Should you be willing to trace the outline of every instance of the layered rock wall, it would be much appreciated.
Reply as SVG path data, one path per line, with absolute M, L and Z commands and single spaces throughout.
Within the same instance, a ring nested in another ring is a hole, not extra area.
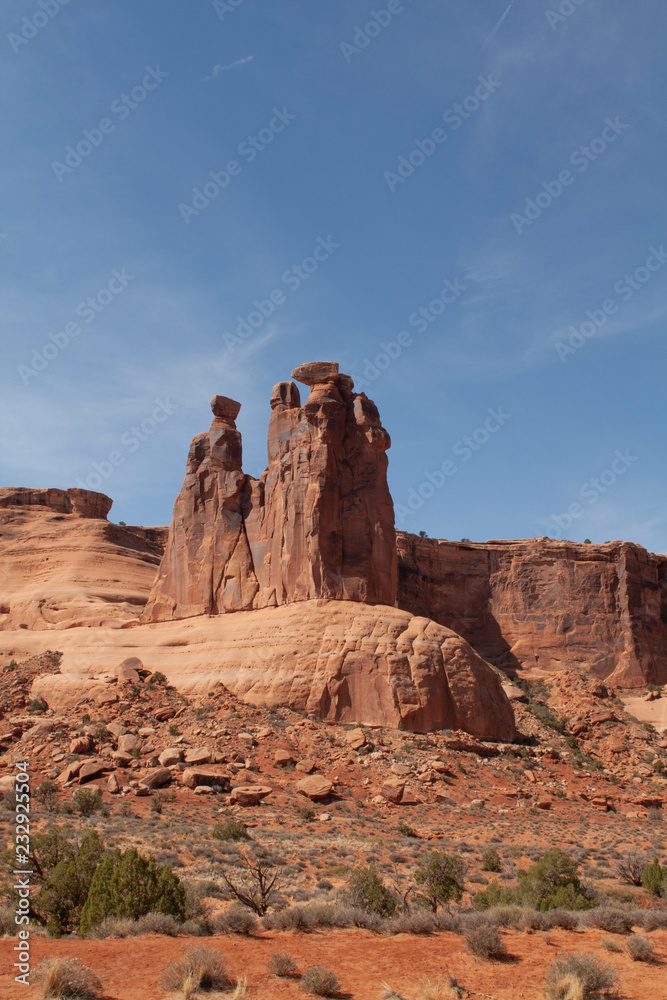
M 555 671 L 578 666 L 619 686 L 636 687 L 667 683 L 667 559 L 628 542 L 612 542 L 601 545 L 579 544 L 543 538 L 513 541 L 493 541 L 477 544 L 425 539 L 406 533 L 398 533 L 399 578 L 398 605 L 415 614 L 425 615 L 463 635 L 481 656 L 510 673 L 519 667 Z

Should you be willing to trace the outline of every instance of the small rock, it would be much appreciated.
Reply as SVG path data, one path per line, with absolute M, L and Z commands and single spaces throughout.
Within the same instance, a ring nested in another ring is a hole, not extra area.
M 366 738 L 362 728 L 357 728 L 346 733 L 346 740 L 351 749 L 358 750 L 366 745 Z
M 170 707 L 165 707 L 156 710 L 153 714 L 153 717 L 158 721 L 167 721 L 172 718 L 176 715 L 176 710 Z
M 144 785 L 139 784 L 132 789 L 133 794 L 137 797 L 144 797 L 150 794 L 149 788 Z
M 94 740 L 89 736 L 82 736 L 72 740 L 69 749 L 70 753 L 75 754 L 87 753 L 94 749 Z
M 315 769 L 316 765 L 314 760 L 310 759 L 304 759 L 296 762 L 296 769 L 301 772 L 308 775 L 312 773 Z
M 544 798 L 538 800 L 534 803 L 536 808 L 543 810 L 547 810 L 551 809 L 552 805 L 552 800 Z
M 294 760 L 290 752 L 284 749 L 280 749 L 276 751 L 274 758 L 274 766 L 284 767 L 289 766 Z
M 120 784 L 115 774 L 112 774 L 109 778 L 107 782 L 107 791 L 111 794 L 118 794 L 120 791 Z
M 100 693 L 95 696 L 95 700 L 99 705 L 103 705 L 112 704 L 119 700 L 118 696 L 115 692 L 109 691 L 105 691 Z
M 331 814 L 327 812 L 322 812 L 324 813 L 319 814 L 318 819 L 321 822 L 327 822 L 331 820 L 332 818 Z
M 213 794 L 214 788 L 210 786 L 204 785 L 197 785 L 193 790 L 195 795 L 200 795 Z

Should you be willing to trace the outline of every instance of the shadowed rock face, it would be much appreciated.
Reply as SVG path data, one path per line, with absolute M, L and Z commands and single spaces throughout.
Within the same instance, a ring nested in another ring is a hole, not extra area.
M 473 544 L 421 538 L 401 531 L 397 536 L 399 564 L 398 605 L 418 615 L 425 615 L 465 637 L 481 656 L 511 674 L 518 668 L 558 671 L 568 668 L 582 668 L 615 685 L 630 687 L 667 683 L 667 559 L 628 542 L 610 542 L 603 545 L 579 544 L 542 538 Z
M 314 362 L 295 369 L 293 377 L 311 388 L 304 405 L 294 382 L 279 382 L 272 391 L 268 441 L 268 467 L 257 481 L 242 472 L 241 438 L 235 423 L 241 404 L 217 395 L 211 402 L 214 418 L 210 430 L 196 436 L 191 445 L 184 484 L 177 499 L 164 558 L 142 620 L 157 621 L 270 607 L 318 598 L 348 600 L 393 606 L 396 595 L 396 557 L 393 506 L 386 480 L 388 439 L 375 405 L 362 394 L 354 394 L 352 378 L 340 373 L 336 363 Z

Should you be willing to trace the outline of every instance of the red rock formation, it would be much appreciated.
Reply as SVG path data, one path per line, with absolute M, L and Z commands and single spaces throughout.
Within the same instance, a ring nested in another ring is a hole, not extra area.
M 56 489 L 0 488 L 0 508 L 13 507 L 42 507 L 57 513 L 68 514 L 72 513 L 83 517 L 105 519 L 112 506 L 113 502 L 109 497 L 101 493 L 75 488 L 64 490 Z
M 292 376 L 312 388 L 303 407 L 295 383 L 280 383 L 272 390 L 268 448 L 269 465 L 258 481 L 243 474 L 241 466 L 241 439 L 234 422 L 241 405 L 222 396 L 212 398 L 214 420 L 210 430 L 195 437 L 191 446 L 184 484 L 175 505 L 166 552 L 142 620 L 157 621 L 275 606 L 319 597 L 394 605 L 396 589 L 396 560 L 393 506 L 386 482 L 388 435 L 382 427 L 376 406 L 362 394 L 354 394 L 352 379 L 338 372 L 338 364 L 321 362 L 299 366 Z
M 399 606 L 429 617 L 464 636 L 481 656 L 511 673 L 518 667 L 556 671 L 578 666 L 618 686 L 637 687 L 667 683 L 667 558 L 651 554 L 633 543 L 615 542 L 597 545 L 555 541 L 546 538 L 478 543 L 457 543 L 398 533 L 397 540 L 399 559 Z

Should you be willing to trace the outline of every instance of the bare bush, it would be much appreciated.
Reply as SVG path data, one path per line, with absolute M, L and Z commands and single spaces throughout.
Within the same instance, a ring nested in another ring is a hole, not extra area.
M 300 985 L 300 989 L 304 992 L 315 996 L 326 997 L 332 997 L 339 991 L 340 987 L 338 980 L 334 973 L 321 966 L 314 966 L 302 974 Z
M 271 975 L 283 978 L 296 978 L 299 976 L 298 969 L 295 962 L 289 955 L 281 953 L 272 953 L 268 965 L 268 970 Z
M 103 921 L 89 932 L 87 936 L 90 939 L 125 938 L 131 935 L 134 923 L 130 918 L 106 917 Z
M 617 940 L 613 938 L 608 936 L 604 936 L 601 941 L 601 944 L 607 951 L 615 953 L 620 953 L 622 949 L 620 944 Z
M 464 938 L 466 946 L 471 953 L 477 957 L 488 960 L 503 957 L 506 953 L 506 948 L 497 925 L 490 920 L 485 918 L 468 920 L 464 932 Z
M 222 956 L 216 950 L 197 945 L 188 950 L 180 961 L 173 963 L 165 969 L 162 975 L 162 983 L 166 989 L 178 991 L 185 1000 L 191 1000 L 198 991 L 208 992 L 229 990 L 233 985 L 228 975 Z
M 212 920 L 212 926 L 215 932 L 223 934 L 230 933 L 249 935 L 255 932 L 259 929 L 259 924 L 256 917 L 252 912 L 245 908 L 240 906 L 233 906 L 218 915 Z
M 545 983 L 545 993 L 548 1000 L 570 1000 L 575 997 L 579 1000 L 599 1000 L 611 994 L 617 979 L 617 974 L 613 968 L 600 960 L 596 955 L 579 952 L 574 952 L 568 956 L 555 960 L 548 970 Z
M 654 945 L 650 939 L 642 935 L 632 934 L 627 940 L 626 946 L 630 958 L 634 961 L 650 962 L 654 960 L 655 954 Z
M 586 925 L 596 927 L 609 933 L 628 934 L 632 931 L 633 922 L 632 915 L 628 914 L 627 912 L 609 907 L 600 907 L 594 910 L 589 911 L 583 919 Z
M 150 933 L 173 937 L 183 933 L 183 925 L 179 923 L 170 915 L 155 912 L 151 912 L 139 918 L 130 926 L 129 933 L 132 937 Z
M 631 852 L 622 856 L 616 863 L 616 872 L 620 879 L 629 885 L 642 886 L 642 874 L 645 868 L 650 863 L 650 858 L 644 854 L 637 852 Z
M 76 958 L 55 957 L 41 964 L 36 971 L 36 976 L 42 987 L 41 1000 L 96 1000 L 102 996 L 102 985 L 95 973 Z

